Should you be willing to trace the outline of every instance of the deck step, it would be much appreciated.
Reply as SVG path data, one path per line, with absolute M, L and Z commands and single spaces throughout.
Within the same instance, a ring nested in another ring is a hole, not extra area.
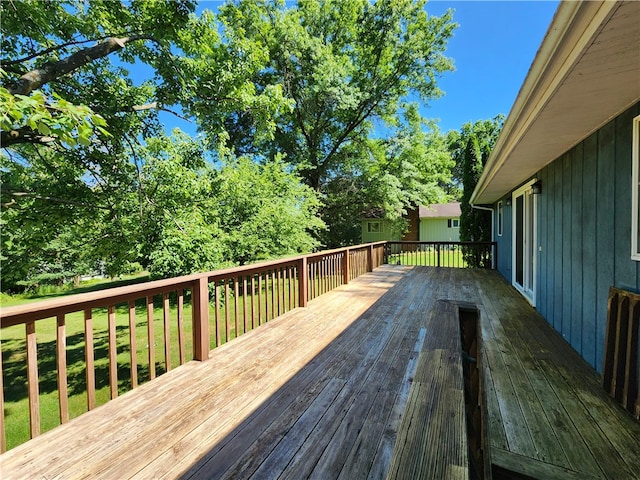
M 494 446 L 491 450 L 491 456 L 494 480 L 596 480 L 601 477 L 596 477 L 582 472 L 578 472 L 521 455 L 503 450 Z

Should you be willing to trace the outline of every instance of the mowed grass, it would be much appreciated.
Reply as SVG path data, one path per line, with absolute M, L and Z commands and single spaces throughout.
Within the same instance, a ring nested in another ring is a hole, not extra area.
M 245 320 L 247 331 L 277 316 L 277 298 L 280 297 L 281 313 L 296 305 L 297 289 L 288 287 L 291 280 L 280 279 L 279 283 L 264 282 L 261 291 L 247 296 L 246 303 L 240 291 L 237 301 L 232 287 L 225 294 L 224 287 L 218 287 L 218 300 L 210 299 L 209 311 L 211 348 L 245 333 Z M 5 425 L 8 450 L 30 439 L 25 325 L 3 328 L 1 340 L 5 411 Z M 56 361 L 56 318 L 48 318 L 36 322 L 41 434 L 60 424 Z M 87 395 L 84 326 L 84 312 L 77 312 L 66 315 L 66 350 L 69 417 L 74 418 L 87 411 Z M 108 314 L 105 308 L 92 310 L 96 389 L 96 407 L 110 401 L 108 350 Z M 118 305 L 115 310 L 118 375 L 118 394 L 131 390 L 131 351 L 129 335 L 129 311 L 127 305 Z M 136 304 L 136 357 L 138 385 L 150 380 L 149 356 L 150 348 L 146 301 L 142 298 Z M 163 298 L 154 296 L 153 323 L 153 343 L 156 377 L 166 372 Z M 177 300 L 175 294 L 170 297 L 169 320 L 170 358 L 169 367 L 174 368 L 180 365 Z M 193 359 L 192 312 L 189 295 L 185 295 L 183 310 L 183 333 L 185 362 Z M 25 303 L 23 297 L 15 303 Z M 3 307 L 7 306 L 3 297 Z
M 11 448 L 30 439 L 27 388 L 26 336 L 24 324 L 2 329 L 2 360 L 4 380 L 5 420 L 7 448 Z M 59 424 L 58 392 L 56 366 L 56 319 L 39 320 L 36 324 L 41 432 L 49 430 Z M 73 418 L 87 411 L 85 347 L 84 336 L 84 316 L 82 311 L 66 315 L 66 345 L 67 379 L 69 402 L 69 417 Z M 94 309 L 93 314 L 93 331 L 96 389 L 96 405 L 105 404 L 109 399 L 107 309 Z M 131 371 L 128 306 L 116 307 L 116 332 L 118 375 L 118 389 L 119 395 L 131 389 Z M 136 305 L 136 344 L 138 384 L 149 381 L 149 345 L 146 312 L 146 305 Z M 166 372 L 164 346 L 164 321 L 160 298 L 154 304 L 154 336 L 156 376 Z M 169 333 L 171 343 L 170 366 L 174 368 L 180 364 L 178 344 L 177 310 L 174 303 L 170 311 L 171 319 Z M 191 307 L 188 303 L 184 309 L 184 341 L 187 361 L 192 358 L 192 338 Z
M 467 264 L 461 249 L 442 249 L 438 252 L 432 249 L 427 250 L 423 250 L 407 251 L 389 256 L 388 263 L 393 264 L 419 266 L 436 266 L 449 267 L 466 268 Z

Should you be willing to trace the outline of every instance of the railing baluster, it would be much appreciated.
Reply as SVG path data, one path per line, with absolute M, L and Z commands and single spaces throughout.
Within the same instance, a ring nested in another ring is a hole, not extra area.
M 244 332 L 246 333 L 248 329 L 247 300 L 247 276 L 243 274 L 243 288 L 242 293 L 243 301 L 243 324 Z
M 215 312 L 215 326 L 216 346 L 220 346 L 221 342 L 221 338 L 220 305 L 220 288 L 216 279 L 214 282 Z
M 240 337 L 239 320 L 239 298 L 238 300 L 239 292 L 239 277 L 233 277 L 234 291 L 234 309 L 235 331 L 235 338 Z
M 108 356 L 109 374 L 110 398 L 113 399 L 118 396 L 117 361 L 116 338 L 115 305 L 108 305 Z
M 276 275 L 275 270 L 274 268 L 271 272 L 271 316 L 269 320 L 273 319 L 276 315 Z
M 263 284 L 263 274 L 259 274 L 258 277 L 258 326 L 262 325 L 263 321 L 262 322 L 263 317 L 262 313 L 263 313 L 262 299 L 263 295 L 262 296 Z
M 306 307 L 308 299 L 308 263 L 307 257 L 302 257 L 298 269 L 298 278 L 299 300 L 299 307 Z
M 282 306 L 283 308 L 284 300 L 281 301 L 281 295 L 283 292 L 281 287 L 282 277 L 282 272 L 280 268 L 278 268 L 277 271 L 277 315 L 280 316 L 282 312 L 281 310 Z
M 131 300 L 129 303 L 129 332 L 130 354 L 130 365 L 131 387 L 132 389 L 138 387 L 137 364 L 137 353 L 136 330 L 136 320 L 135 301 Z
M 170 332 L 170 312 L 169 295 L 166 291 L 163 295 L 163 316 L 164 338 L 165 364 L 166 369 L 164 370 L 167 372 L 171 370 L 171 355 Z
M 59 403 L 59 414 L 61 423 L 66 423 L 69 419 L 68 396 L 67 371 L 66 350 L 66 338 L 65 315 L 61 314 L 57 316 L 56 348 L 57 376 Z
M 184 327 L 184 293 L 183 289 L 179 289 L 177 293 L 177 314 L 178 334 L 179 356 L 180 362 L 180 366 L 184 364 L 186 360 L 185 350 Z
M 226 279 L 223 281 L 224 289 L 224 298 L 225 320 L 225 343 L 229 341 L 231 338 L 230 310 L 229 284 L 230 279 Z
M 95 383 L 94 350 L 93 334 L 92 315 L 92 310 L 87 308 L 84 312 L 84 331 L 85 353 L 85 366 L 86 370 L 85 374 L 86 378 L 87 400 L 87 409 L 90 410 L 94 409 L 96 404 Z
M 324 257 L 321 261 L 321 275 L 322 281 L 321 283 L 322 287 L 321 294 L 325 294 L 328 290 L 329 270 L 329 257 Z
M 255 274 L 252 274 L 251 279 L 251 321 L 252 329 L 256 328 L 255 304 Z
M 148 353 L 149 375 L 150 380 L 156 378 L 155 353 L 155 345 L 154 322 L 154 311 L 153 296 L 146 296 L 147 312 L 147 323 Z
M 291 310 L 291 306 L 290 301 L 291 300 L 290 289 L 289 275 L 290 267 L 288 266 L 283 269 L 282 273 L 283 277 L 283 283 L 282 287 L 283 291 L 283 308 L 284 312 Z
M 37 344 L 35 328 L 35 321 L 30 321 L 25 324 L 26 330 L 27 356 L 27 378 L 30 420 L 30 435 L 32 439 L 40 434 L 40 420 L 39 397 L 37 354 Z

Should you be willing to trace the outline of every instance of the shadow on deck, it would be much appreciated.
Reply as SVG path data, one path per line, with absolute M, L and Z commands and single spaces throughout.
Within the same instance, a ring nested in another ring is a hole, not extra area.
M 409 420 L 407 408 L 426 333 L 427 319 L 437 298 L 478 304 L 482 326 L 489 433 L 495 478 L 636 478 L 640 469 L 640 425 L 608 397 L 600 386 L 598 376 L 579 357 L 496 272 L 422 267 L 384 266 L 310 302 L 308 307 L 290 312 L 214 350 L 207 362 L 190 362 L 90 412 L 0 456 L 1 478 L 99 477 L 104 478 L 385 478 L 389 469 L 400 429 Z

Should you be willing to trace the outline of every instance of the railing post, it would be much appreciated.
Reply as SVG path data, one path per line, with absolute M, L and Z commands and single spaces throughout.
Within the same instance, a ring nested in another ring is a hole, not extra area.
M 307 257 L 303 256 L 298 262 L 298 271 L 299 293 L 299 307 L 306 307 L 308 299 L 308 264 Z
M 350 272 L 350 258 L 349 249 L 345 247 L 344 252 L 344 260 L 343 264 L 344 266 L 344 270 L 343 274 L 344 274 L 343 280 L 344 284 L 348 284 L 350 279 L 349 277 L 350 275 L 349 270 Z
M 437 263 L 437 267 L 439 267 L 441 266 L 440 249 L 440 244 L 436 244 Z
M 374 249 L 373 244 L 369 244 L 368 253 L 368 272 L 372 272 L 374 268 L 373 262 L 374 256 Z
M 209 302 L 208 277 L 202 277 L 194 282 L 192 293 L 192 305 L 194 357 L 195 360 L 203 361 L 209 359 Z

